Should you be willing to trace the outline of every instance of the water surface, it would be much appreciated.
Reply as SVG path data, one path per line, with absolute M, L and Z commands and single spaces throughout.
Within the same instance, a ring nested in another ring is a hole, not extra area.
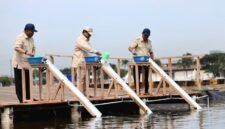
M 17 129 L 225 129 L 225 104 L 214 104 L 208 107 L 205 105 L 201 105 L 204 109 L 200 111 L 195 110 L 186 112 L 155 112 L 151 115 L 136 115 L 120 116 L 118 113 L 118 116 L 104 116 L 100 118 L 93 118 L 73 119 L 68 118 L 62 119 L 57 119 L 38 121 L 32 121 L 14 122 L 10 127 L 2 125 L 2 129 L 8 129 L 6 128 Z

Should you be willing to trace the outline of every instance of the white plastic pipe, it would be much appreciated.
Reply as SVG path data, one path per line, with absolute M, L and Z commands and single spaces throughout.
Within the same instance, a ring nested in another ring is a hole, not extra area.
M 50 61 L 46 60 L 46 64 L 47 64 L 49 70 L 53 73 L 56 78 L 64 83 L 64 85 L 68 87 L 74 94 L 78 99 L 82 105 L 86 108 L 91 115 L 97 117 L 101 117 L 102 114 L 101 113 L 85 96 L 81 93 L 79 89 L 62 74 Z
M 161 75 L 162 76 L 163 76 L 166 81 L 177 90 L 180 95 L 192 106 L 197 109 L 201 109 L 200 105 L 195 102 L 181 87 L 166 74 L 151 58 L 149 58 L 149 62 L 155 70 L 157 70 Z
M 144 112 L 148 114 L 151 114 L 152 112 L 149 108 L 135 93 L 121 78 L 111 67 L 108 63 L 107 61 L 102 60 L 101 63 L 103 64 L 102 67 L 105 72 L 106 72 L 120 84 L 123 88 L 129 95 L 137 104 L 138 105 L 139 105 Z

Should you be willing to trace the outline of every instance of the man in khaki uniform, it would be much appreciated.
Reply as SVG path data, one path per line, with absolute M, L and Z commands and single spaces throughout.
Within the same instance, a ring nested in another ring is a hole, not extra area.
M 78 37 L 75 43 L 75 47 L 73 52 L 72 67 L 75 71 L 77 74 L 77 69 L 78 65 L 81 65 L 84 61 L 84 57 L 88 56 L 91 53 L 99 55 L 101 55 L 101 52 L 93 48 L 90 43 L 90 38 L 93 34 L 93 29 L 89 27 L 85 27 L 83 30 L 82 34 Z M 81 67 L 80 76 L 79 74 L 77 84 L 80 90 L 85 94 L 86 94 L 85 83 L 85 72 L 84 67 Z
M 151 40 L 149 40 L 149 37 L 151 33 L 149 29 L 147 28 L 146 28 L 142 31 L 142 35 L 134 40 L 130 45 L 128 49 L 133 55 L 135 55 L 150 56 L 153 60 L 154 58 L 154 56 L 152 47 Z M 145 87 L 145 94 L 148 94 L 149 85 L 148 80 L 149 72 L 148 67 L 144 67 L 145 71 L 146 71 L 144 75 L 145 75 L 145 81 L 144 79 Z M 136 83 L 135 68 L 133 68 L 134 82 L 135 85 Z M 139 67 L 138 70 L 141 71 L 141 67 Z M 140 77 L 140 71 L 139 73 L 139 79 Z
M 22 70 L 20 69 L 28 67 L 27 58 L 35 55 L 35 47 L 33 38 L 34 32 L 37 32 L 34 25 L 30 23 L 25 25 L 24 32 L 23 32 L 17 36 L 15 43 L 12 64 L 14 68 L 15 83 L 16 93 L 18 98 L 21 103 L 22 101 Z M 26 91 L 26 99 L 30 99 L 30 85 L 29 70 L 25 70 Z

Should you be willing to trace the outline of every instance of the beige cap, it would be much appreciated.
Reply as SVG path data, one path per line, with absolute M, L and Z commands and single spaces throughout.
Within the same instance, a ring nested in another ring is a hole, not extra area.
M 87 31 L 90 35 L 93 35 L 93 29 L 90 27 L 85 27 L 83 30 Z

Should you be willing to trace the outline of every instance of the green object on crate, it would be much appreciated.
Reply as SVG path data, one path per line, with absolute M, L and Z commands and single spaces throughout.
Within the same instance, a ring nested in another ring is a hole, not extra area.
M 102 55 L 102 59 L 107 60 L 109 59 L 110 55 L 110 53 L 108 52 L 104 52 Z

